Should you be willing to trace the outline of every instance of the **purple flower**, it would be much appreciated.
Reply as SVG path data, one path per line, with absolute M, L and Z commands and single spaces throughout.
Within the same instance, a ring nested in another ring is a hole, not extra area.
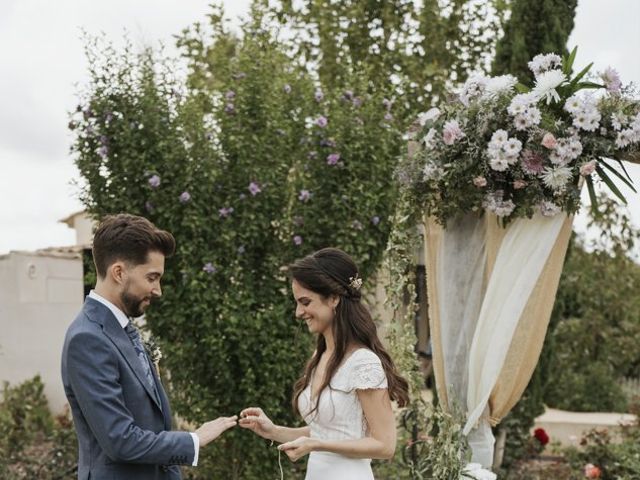
M 233 103 L 227 103 L 224 109 L 225 113 L 231 114 L 235 113 L 235 107 Z
M 298 198 L 300 201 L 305 202 L 309 200 L 311 198 L 312 194 L 311 192 L 305 189 L 304 189 L 300 191 Z
M 190 201 L 191 200 L 191 196 L 189 192 L 188 191 L 184 191 L 179 197 L 180 202 L 182 203 L 186 203 Z
M 155 211 L 155 207 L 152 202 L 148 201 L 145 204 L 145 208 L 148 213 L 152 213 Z
M 377 226 L 380 222 L 380 217 L 378 216 L 373 216 L 371 219 L 371 223 L 375 226 Z
M 245 253 L 246 249 L 244 245 L 240 245 L 237 250 L 237 252 L 239 255 L 243 255 Z
M 600 75 L 603 81 L 608 92 L 616 94 L 621 92 L 622 83 L 619 74 L 615 69 L 609 67 Z
M 327 126 L 328 122 L 327 118 L 323 116 L 321 116 L 317 118 L 315 122 L 316 125 L 321 128 L 325 128 Z
M 111 112 L 107 112 L 105 115 L 105 122 L 108 123 L 113 119 L 113 114 Z
M 228 100 L 232 100 L 234 99 L 236 95 L 234 91 L 232 90 L 230 90 L 225 93 L 225 98 Z
M 319 89 L 318 88 L 315 92 L 314 97 L 317 102 L 321 102 L 323 100 L 324 96 L 323 92 Z
M 390 113 L 386 113 L 384 116 L 384 120 L 389 122 L 393 120 L 393 115 Z
M 348 100 L 352 100 L 354 95 L 353 91 L 349 90 L 348 90 L 344 92 L 343 97 L 344 99 Z
M 295 235 L 293 238 L 293 242 L 296 246 L 300 246 L 303 242 L 303 238 L 299 235 Z
M 388 110 L 391 108 L 392 104 L 392 102 L 388 99 L 384 98 L 382 102 L 383 106 Z
M 340 154 L 338 153 L 333 153 L 327 156 L 327 164 L 332 166 L 337 164 L 340 159 Z
M 251 182 L 248 188 L 252 196 L 255 196 L 262 191 L 260 185 L 256 182 Z
M 97 152 L 100 157 L 104 159 L 107 157 L 108 153 L 108 148 L 104 145 L 100 147 Z
M 291 86 L 289 84 L 285 84 L 283 88 L 284 92 L 287 94 L 291 93 Z
M 104 135 L 101 135 L 100 138 L 100 143 L 105 146 L 108 144 L 108 137 Z
M 202 270 L 208 274 L 212 274 L 216 272 L 217 270 L 215 266 L 210 262 L 208 262 L 203 266 Z
M 150 187 L 155 189 L 155 188 L 159 187 L 159 186 L 161 182 L 161 178 L 157 175 L 152 175 L 148 180 L 149 185 Z
M 355 107 L 359 107 L 361 106 L 363 102 L 361 98 L 359 97 L 355 97 L 352 102 Z
M 242 79 L 246 77 L 246 74 L 243 72 L 239 72 L 233 75 L 233 77 L 234 79 L 238 80 Z
M 357 230 L 362 230 L 363 228 L 363 226 L 361 222 L 357 220 L 354 220 L 352 223 L 352 228 L 356 229 Z
M 85 120 L 87 120 L 94 115 L 93 114 L 91 108 L 87 107 L 84 111 L 83 109 L 83 116 Z
M 227 218 L 232 212 L 233 214 L 234 208 L 232 207 L 224 207 L 220 209 L 219 210 L 219 214 L 221 218 Z

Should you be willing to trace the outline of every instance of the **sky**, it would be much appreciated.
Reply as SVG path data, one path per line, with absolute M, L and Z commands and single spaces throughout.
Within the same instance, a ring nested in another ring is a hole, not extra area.
M 0 254 L 13 250 L 31 250 L 52 246 L 64 246 L 75 244 L 75 231 L 58 221 L 82 209 L 78 196 L 80 178 L 69 151 L 72 136 L 67 128 L 68 114 L 76 107 L 79 88 L 88 82 L 87 64 L 83 50 L 82 30 L 92 35 L 103 33 L 117 45 L 121 45 L 125 31 L 136 46 L 164 44 L 168 54 L 176 54 L 173 35 L 196 22 L 205 22 L 211 0 L 111 0 L 107 2 L 89 2 L 85 0 L 3 0 L 0 4 L 0 141 Z M 576 64 L 578 68 L 592 61 L 597 72 L 611 65 L 618 70 L 624 83 L 633 82 L 640 86 L 640 0 L 579 0 L 574 29 L 568 46 L 579 46 Z M 233 24 L 238 24 L 239 16 L 246 14 L 250 0 L 225 0 L 225 9 Z M 624 189 L 634 223 L 640 227 L 640 195 Z M 640 188 L 640 164 L 628 167 L 635 184 Z M 585 232 L 585 215 L 576 217 L 575 230 Z

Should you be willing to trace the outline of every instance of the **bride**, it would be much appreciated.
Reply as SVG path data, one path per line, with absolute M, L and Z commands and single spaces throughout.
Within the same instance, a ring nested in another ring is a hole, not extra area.
M 355 263 L 347 254 L 338 249 L 326 248 L 295 262 L 289 269 L 296 306 L 296 317 L 305 321 L 311 333 L 317 334 L 317 347 L 305 368 L 304 375 L 294 384 L 293 409 L 302 416 L 308 426 L 293 428 L 275 425 L 259 407 L 250 407 L 241 412 L 240 426 L 251 430 L 261 437 L 282 443 L 279 447 L 293 462 L 309 454 L 305 480 L 325 480 L 331 478 L 343 480 L 372 480 L 371 458 L 388 459 L 394 455 L 396 443 L 396 426 L 391 404 L 393 399 L 402 407 L 408 402 L 408 384 L 398 373 L 391 359 L 378 338 L 375 325 L 368 310 L 361 301 L 360 287 L 362 283 Z

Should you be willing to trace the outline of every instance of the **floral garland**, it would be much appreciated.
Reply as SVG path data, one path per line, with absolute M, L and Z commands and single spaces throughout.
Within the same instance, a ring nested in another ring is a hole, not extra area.
M 397 172 L 398 179 L 417 205 L 445 225 L 448 219 L 464 213 L 489 211 L 501 218 L 504 223 L 519 217 L 531 217 L 536 213 L 551 217 L 563 211 L 572 214 L 580 208 L 580 189 L 586 182 L 593 208 L 597 206 L 594 183 L 598 177 L 626 204 L 625 199 L 610 177 L 614 175 L 636 192 L 620 158 L 623 153 L 637 151 L 640 146 L 640 103 L 630 87 L 623 87 L 616 71 L 610 68 L 601 74 L 602 84 L 583 80 L 591 65 L 570 79 L 576 52 L 575 48 L 568 57 L 562 58 L 555 54 L 538 55 L 528 64 L 536 79 L 532 89 L 521 84 L 511 75 L 492 77 L 477 75 L 470 77 L 451 102 L 420 115 L 418 121 L 420 127 L 412 138 L 420 143 L 417 151 L 403 159 Z

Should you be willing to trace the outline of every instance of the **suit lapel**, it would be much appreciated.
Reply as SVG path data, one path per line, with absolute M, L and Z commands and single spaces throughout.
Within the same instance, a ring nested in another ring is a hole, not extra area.
M 142 366 L 130 339 L 113 314 L 108 308 L 99 302 L 91 298 L 87 298 L 85 306 L 88 317 L 102 325 L 104 334 L 111 340 L 130 367 L 139 381 L 158 408 L 162 411 L 162 407 L 155 395 L 152 388 L 148 383 Z M 154 378 L 157 384 L 157 379 L 154 372 Z

